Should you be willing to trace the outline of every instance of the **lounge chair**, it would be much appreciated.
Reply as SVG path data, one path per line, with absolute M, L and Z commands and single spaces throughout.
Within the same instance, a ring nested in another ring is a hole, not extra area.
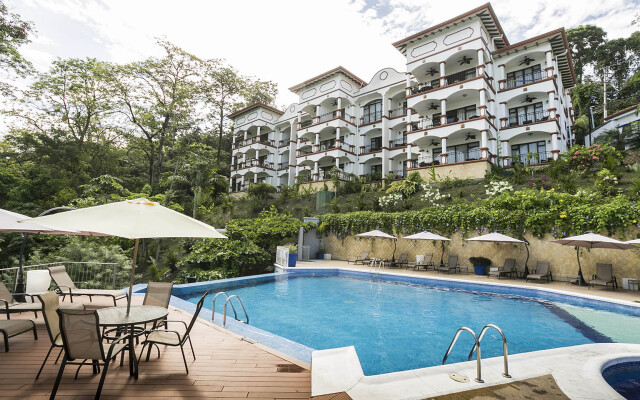
M 551 272 L 549 268 L 549 262 L 538 261 L 535 269 L 532 274 L 527 275 L 526 282 L 528 282 L 528 280 L 537 279 L 539 280 L 544 279 L 548 282 L 552 280 L 552 276 Z
M 588 283 L 588 288 L 597 285 L 608 287 L 610 283 L 614 291 L 618 287 L 616 277 L 612 275 L 612 264 L 606 264 L 598 263 L 596 266 L 596 273 Z
M 0 320 L 0 333 L 3 336 L 5 352 L 9 352 L 9 346 L 8 339 L 26 332 L 33 331 L 35 341 L 38 339 L 35 324 L 32 320 Z
M 351 259 L 347 261 L 349 265 L 349 263 L 353 263 L 355 264 L 362 263 L 363 265 L 370 261 L 369 252 L 368 250 L 364 250 L 359 258 Z
M 490 267 L 487 277 L 496 276 L 499 280 L 501 276 L 507 276 L 512 277 L 513 272 L 516 272 L 515 267 L 516 260 L 512 258 L 506 258 L 503 267 Z
M 112 297 L 115 306 L 118 299 L 127 299 L 128 295 L 126 291 L 120 290 L 96 289 L 78 289 L 76 285 L 68 275 L 64 266 L 60 264 L 60 266 L 49 267 L 49 272 L 58 289 L 59 294 L 61 294 L 64 298 L 68 294 L 72 303 L 73 301 L 73 296 L 88 296 L 91 302 L 93 296 L 97 296 Z M 87 286 L 88 286 L 88 282 L 80 282 Z
M 184 346 L 188 340 L 192 351 L 194 361 L 196 358 L 192 343 L 190 337 L 190 332 L 193 327 L 202 308 L 205 298 L 209 294 L 206 291 L 197 304 L 196 309 L 190 322 L 188 325 L 183 321 L 179 320 L 166 322 L 182 323 L 186 331 L 181 335 L 178 331 L 170 330 L 161 330 L 155 329 L 150 332 L 143 344 L 139 358 L 141 359 L 144 352 L 145 346 L 150 346 L 155 344 L 180 347 L 187 375 L 189 372 L 184 350 Z M 149 362 L 150 352 L 148 352 L 145 360 Z
M 433 253 L 427 253 L 422 261 L 413 263 L 407 263 L 407 269 L 411 267 L 415 269 L 415 270 L 419 270 L 421 266 L 422 268 L 423 266 L 424 270 L 428 270 L 429 267 L 433 267 L 434 265 L 433 260 L 432 262 L 433 257 Z
M 407 264 L 408 253 L 401 253 L 401 254 L 397 260 L 389 263 L 389 267 L 392 268 L 399 268 Z
M 446 265 L 442 265 L 438 266 L 438 273 L 443 272 L 445 272 L 450 273 L 451 271 L 456 272 L 456 271 L 458 267 L 457 262 L 458 264 L 458 255 L 449 255 L 448 262 Z
M 99 318 L 96 310 L 64 310 L 58 309 L 57 313 L 59 317 L 61 334 L 64 350 L 64 355 L 50 398 L 54 400 L 66 365 L 86 365 L 93 365 L 95 372 L 102 366 L 102 373 L 96 393 L 95 399 L 99 399 L 106 375 L 111 361 L 121 352 L 129 349 L 128 336 L 123 336 L 110 343 L 103 342 L 99 327 Z M 94 361 L 88 363 L 88 359 Z
M 59 317 L 56 311 L 60 308 L 59 297 L 55 292 L 48 292 L 37 296 L 42 306 L 43 315 L 49 338 L 51 342 L 51 346 L 45 358 L 35 379 L 38 379 L 50 355 L 54 348 L 59 348 L 60 352 L 56 359 L 56 364 L 63 350 L 62 338 L 60 332 L 60 328 Z
M 33 312 L 37 319 L 37 312 L 43 310 L 42 305 L 39 301 L 31 302 L 18 302 L 9 291 L 6 287 L 3 282 L 0 281 L 0 313 L 4 313 L 7 315 L 7 319 L 10 320 L 10 313 Z M 64 304 L 60 307 L 67 309 L 82 309 L 85 307 L 81 304 Z

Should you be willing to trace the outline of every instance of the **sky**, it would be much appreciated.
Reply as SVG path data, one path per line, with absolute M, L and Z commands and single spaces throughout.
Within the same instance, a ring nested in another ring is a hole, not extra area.
M 284 106 L 299 100 L 288 88 L 341 64 L 367 82 L 380 69 L 390 67 L 404 71 L 404 59 L 391 43 L 481 5 L 486 1 L 459 0 L 454 3 L 419 0 L 232 0 L 228 1 L 212 0 L 4 0 L 11 11 L 34 23 L 38 35 L 21 51 L 42 72 L 57 58 L 92 57 L 106 61 L 125 63 L 161 54 L 154 38 L 163 37 L 201 58 L 223 58 L 243 74 L 277 82 L 279 90 L 277 105 Z M 583 24 L 593 24 L 602 27 L 610 38 L 626 37 L 640 27 L 631 25 L 634 16 L 640 12 L 640 0 L 542 0 L 530 1 L 498 0 L 491 3 L 510 42 L 516 42 L 563 26 L 567 29 Z

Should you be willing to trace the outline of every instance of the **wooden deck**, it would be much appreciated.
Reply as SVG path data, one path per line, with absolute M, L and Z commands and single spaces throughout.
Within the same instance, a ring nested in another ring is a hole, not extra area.
M 294 399 L 308 399 L 310 395 L 310 374 L 308 370 L 267 351 L 203 320 L 198 320 L 191 333 L 197 359 L 193 361 L 191 350 L 185 347 L 190 372 L 186 376 L 179 348 L 165 347 L 161 349 L 161 356 L 158 360 L 155 349 L 150 362 L 140 361 L 140 375 L 137 381 L 130 377 L 127 360 L 122 368 L 117 361 L 108 371 L 101 399 L 142 399 L 147 398 L 232 399 L 247 398 L 255 400 Z M 38 327 L 38 340 L 34 341 L 32 334 L 28 333 L 9 339 L 10 353 L 0 352 L 0 398 L 25 399 L 48 399 L 59 367 L 51 357 L 37 382 L 34 378 L 50 345 L 43 318 L 39 312 L 37 320 L 32 313 L 12 314 L 12 318 L 34 319 Z M 100 375 L 93 375 L 90 367 L 83 367 L 77 380 L 73 379 L 76 366 L 67 366 L 56 399 L 67 400 L 93 399 Z M 189 320 L 191 316 L 183 311 L 170 309 L 169 319 Z M 108 305 L 108 301 L 94 300 L 89 306 Z M 134 303 L 141 303 L 141 297 L 134 295 Z M 142 347 L 138 344 L 137 351 Z

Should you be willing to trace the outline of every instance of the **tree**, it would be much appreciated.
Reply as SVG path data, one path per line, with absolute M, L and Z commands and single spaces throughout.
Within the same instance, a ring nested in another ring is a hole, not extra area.
M 600 46 L 597 51 L 596 68 L 601 71 L 607 72 L 611 72 L 613 79 L 613 83 L 618 90 L 621 87 L 629 76 L 632 61 L 629 56 L 627 49 L 627 39 L 621 38 L 608 41 Z
M 134 127 L 133 136 L 140 135 L 144 137 L 146 147 L 144 151 L 148 159 L 148 182 L 157 193 L 163 169 L 165 146 L 174 141 L 180 135 L 197 127 L 200 122 L 198 114 L 199 84 L 202 72 L 202 63 L 198 58 L 165 40 L 158 40 L 157 44 L 162 47 L 165 53 L 162 58 L 150 58 L 144 61 L 131 63 L 120 68 L 117 90 L 121 111 Z M 140 141 L 132 139 L 140 145 Z
M 33 33 L 33 26 L 31 22 L 22 20 L 19 15 L 10 13 L 4 1 L 0 0 L 0 68 L 6 72 L 14 72 L 21 76 L 24 76 L 32 71 L 32 64 L 22 56 L 19 51 L 20 47 L 30 42 L 30 37 Z M 9 85 L 3 82 L 0 86 L 0 90 L 5 95 L 9 95 Z
M 599 47 L 605 43 L 606 39 L 606 33 L 602 28 L 592 25 L 582 25 L 575 28 L 567 30 L 567 38 L 570 45 L 570 49 L 575 71 L 579 82 L 583 82 L 583 79 L 586 66 L 594 64 L 597 60 L 597 52 Z

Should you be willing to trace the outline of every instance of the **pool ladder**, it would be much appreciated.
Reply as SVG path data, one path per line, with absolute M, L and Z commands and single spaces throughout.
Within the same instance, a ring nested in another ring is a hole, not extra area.
M 384 260 L 380 260 L 372 259 L 370 262 L 369 274 L 371 274 L 373 270 L 377 268 L 377 273 L 379 274 L 381 269 L 384 269 Z M 377 266 L 376 264 L 377 262 Z
M 446 361 L 456 342 L 460 334 L 464 331 L 469 332 L 473 337 L 475 342 L 468 356 L 468 361 L 471 361 L 474 351 L 476 352 L 477 364 L 477 376 L 474 380 L 479 383 L 484 383 L 481 377 L 481 341 L 488 329 L 491 328 L 495 329 L 502 337 L 503 347 L 504 373 L 501 375 L 507 378 L 511 378 L 508 372 L 508 360 L 507 341 L 505 336 L 500 328 L 493 324 L 487 324 L 482 329 L 479 336 L 476 335 L 474 331 L 467 327 L 462 327 L 458 329 L 445 354 L 443 360 L 442 365 L 446 364 Z
M 223 315 L 223 326 L 226 326 L 227 306 L 229 303 L 231 306 L 231 308 L 234 314 L 234 319 L 249 324 L 249 318 L 247 313 L 240 298 L 236 295 L 229 295 L 225 292 L 217 292 L 213 299 L 212 306 L 212 322 L 214 321 L 215 315 L 215 305 L 217 297 L 221 295 L 225 295 L 225 299 Z M 246 321 L 239 320 L 236 310 L 231 300 L 236 298 L 241 307 L 246 319 Z

